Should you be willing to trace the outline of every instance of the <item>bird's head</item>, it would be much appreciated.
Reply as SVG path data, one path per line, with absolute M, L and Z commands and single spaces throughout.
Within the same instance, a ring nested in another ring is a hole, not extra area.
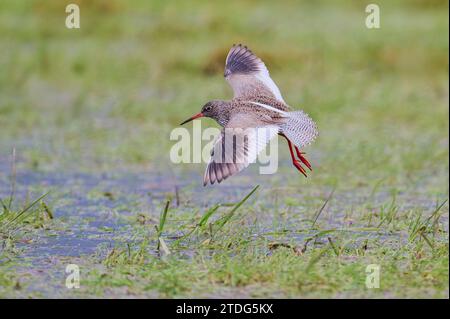
M 180 124 L 182 125 L 200 117 L 208 117 L 213 119 L 217 121 L 220 125 L 224 126 L 228 120 L 229 116 L 229 107 L 228 109 L 229 102 L 220 100 L 213 100 L 208 102 L 202 107 L 201 112 L 196 114 Z

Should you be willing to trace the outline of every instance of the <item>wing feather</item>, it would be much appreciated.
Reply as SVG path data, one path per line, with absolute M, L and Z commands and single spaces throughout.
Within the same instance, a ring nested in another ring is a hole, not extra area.
M 280 90 L 271 78 L 268 70 L 263 61 L 245 46 L 239 44 L 233 46 L 230 50 L 226 59 L 224 76 L 231 86 L 234 92 L 234 97 L 239 97 L 249 95 L 256 93 L 260 93 L 273 96 L 280 101 L 284 102 Z
M 255 162 L 259 153 L 264 149 L 269 141 L 278 134 L 279 128 L 277 125 L 269 125 L 261 121 L 256 121 L 251 114 L 240 114 L 233 116 L 233 117 L 217 138 L 212 150 L 210 159 L 207 166 L 204 177 L 204 185 L 213 184 L 217 181 L 219 183 L 247 167 L 251 163 Z M 253 123 L 253 127 L 243 129 L 248 122 Z

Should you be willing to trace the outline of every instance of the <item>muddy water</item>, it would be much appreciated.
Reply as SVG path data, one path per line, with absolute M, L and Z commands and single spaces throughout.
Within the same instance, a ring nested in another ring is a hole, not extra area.
M 230 203 L 237 202 L 259 182 L 268 182 L 248 172 L 219 187 L 204 189 L 201 183 L 201 177 L 196 173 L 177 173 L 176 179 L 173 172 L 165 173 L 154 171 L 107 173 L 55 172 L 18 171 L 16 175 L 16 189 L 15 194 L 16 202 L 21 202 L 25 199 L 31 200 L 48 191 L 51 191 L 45 200 L 50 206 L 56 221 L 60 220 L 64 221 L 65 226 L 60 229 L 43 230 L 38 239 L 27 245 L 25 256 L 34 257 L 53 255 L 78 257 L 85 254 L 95 254 L 100 246 L 113 247 L 118 241 L 125 242 L 133 238 L 133 229 L 130 225 L 130 220 L 140 212 L 148 213 L 157 219 L 163 203 L 170 197 L 172 207 L 179 209 L 206 208 L 219 203 Z M 345 218 L 350 206 L 357 206 L 368 201 L 369 194 L 337 193 L 333 195 L 332 204 L 328 205 L 320 217 L 330 228 L 344 226 L 352 222 L 351 218 Z M 417 208 L 432 209 L 437 200 L 415 194 L 412 201 L 406 199 L 407 194 L 400 194 L 398 202 L 401 203 L 400 209 Z M 261 214 L 259 231 L 269 234 L 279 231 L 274 228 L 274 214 Z M 9 167 L 0 167 L 3 171 L 0 177 L 0 198 L 6 198 L 10 195 Z M 282 226 L 282 231 L 300 242 L 311 233 L 298 233 L 298 224 L 289 227 L 289 215 Z M 271 192 L 262 190 L 263 194 L 258 201 L 264 202 L 264 207 L 270 212 L 277 210 L 277 200 L 269 197 Z M 388 203 L 391 197 L 391 193 L 382 191 L 372 196 L 373 203 Z M 323 189 L 315 205 L 318 209 L 323 201 L 323 195 L 329 193 L 330 189 Z M 293 214 L 298 222 L 299 208 L 293 208 Z M 302 194 L 295 194 L 296 197 L 301 199 Z
M 303 219 L 302 214 L 307 209 L 318 210 L 332 189 L 324 188 L 308 194 L 311 198 L 304 198 L 301 192 L 288 192 L 287 196 L 291 196 L 300 202 L 309 202 L 310 207 L 286 203 L 281 200 L 286 194 L 282 191 L 271 189 L 271 184 L 282 185 L 280 177 L 262 177 L 249 170 L 222 185 L 205 190 L 201 184 L 201 176 L 198 172 L 126 171 L 110 173 L 56 172 L 38 172 L 30 170 L 18 170 L 16 177 L 15 203 L 33 200 L 45 192 L 51 191 L 44 201 L 50 206 L 55 218 L 51 227 L 37 230 L 30 234 L 25 235 L 25 240 L 18 243 L 18 270 L 27 276 L 37 277 L 20 296 L 26 296 L 27 292 L 44 296 L 66 296 L 68 291 L 64 287 L 66 265 L 70 263 L 84 264 L 86 256 L 102 259 L 111 248 L 143 240 L 135 235 L 135 227 L 137 216 L 141 213 L 148 215 L 155 225 L 165 201 L 170 197 L 175 223 L 184 221 L 177 220 L 177 211 L 186 212 L 202 211 L 218 203 L 234 203 L 240 200 L 257 184 L 262 184 L 257 201 L 245 203 L 260 211 L 255 238 L 263 236 L 270 241 L 287 241 L 301 245 L 318 231 L 309 229 L 304 231 L 311 222 Z M 380 191 L 372 196 L 367 192 L 356 195 L 352 193 L 336 192 L 332 200 L 320 216 L 320 222 L 329 229 L 349 226 L 353 222 L 346 215 L 352 206 L 357 206 L 367 202 L 369 197 L 374 204 L 388 203 L 391 197 L 390 192 Z M 398 194 L 399 209 L 423 208 L 429 211 L 436 205 L 436 199 L 425 195 L 411 194 Z M 361 237 L 365 239 L 373 237 L 387 242 L 392 241 L 398 244 L 407 240 L 406 234 L 383 232 L 372 233 L 361 231 Z M 7 198 L 11 190 L 9 175 L 10 169 L 9 165 L 0 165 L 0 198 Z M 314 244 L 326 244 L 326 239 L 320 238 Z M 278 213 L 280 207 L 289 212 L 282 216 Z M 446 227 L 448 232 L 448 216 L 444 216 Z M 176 234 L 167 234 L 169 244 L 171 236 Z M 100 263 L 95 267 L 102 267 Z
M 76 257 L 98 253 L 99 248 L 110 247 L 133 240 L 133 228 L 130 224 L 135 222 L 137 214 L 141 212 L 152 216 L 157 221 L 161 207 L 167 199 L 171 198 L 171 206 L 178 209 L 206 208 L 218 202 L 236 202 L 251 189 L 251 185 L 221 185 L 220 189 L 210 189 L 205 194 L 201 181 L 201 176 L 195 173 L 183 173 L 182 178 L 176 178 L 171 174 L 163 174 L 157 171 L 127 172 L 113 173 L 47 172 L 25 171 L 21 170 L 16 173 L 14 201 L 16 208 L 20 208 L 24 202 L 29 202 L 47 192 L 51 193 L 43 200 L 51 207 L 56 225 L 38 232 L 31 242 L 17 244 L 23 251 L 22 258 L 33 258 L 33 264 L 46 263 L 47 256 Z M 4 165 L 0 180 L 0 197 L 6 199 L 10 196 L 11 189 L 9 166 Z M 64 225 L 59 226 L 57 221 L 62 221 Z

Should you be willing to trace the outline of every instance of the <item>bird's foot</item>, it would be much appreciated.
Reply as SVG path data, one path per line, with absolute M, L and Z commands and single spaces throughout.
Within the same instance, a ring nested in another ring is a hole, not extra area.
M 295 167 L 306 177 L 307 177 L 306 171 L 301 165 L 298 160 L 293 159 L 293 162 L 292 162 Z
M 282 132 L 278 134 L 282 136 L 287 140 L 291 157 L 293 165 L 306 177 L 307 177 L 306 171 L 301 165 L 299 161 L 299 160 L 311 170 L 312 170 L 310 163 L 307 160 L 303 155 L 304 153 L 300 151 L 298 147 L 293 144 Z M 295 158 L 294 152 L 294 148 L 297 155 L 298 159 Z
M 308 160 L 303 156 L 303 155 L 307 154 L 305 152 L 301 152 L 297 146 L 295 146 L 295 148 L 297 156 L 302 163 L 311 171 L 312 171 L 312 167 Z

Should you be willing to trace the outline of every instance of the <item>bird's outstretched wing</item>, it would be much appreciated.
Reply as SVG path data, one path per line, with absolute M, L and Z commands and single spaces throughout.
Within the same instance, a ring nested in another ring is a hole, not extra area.
M 269 72 L 264 63 L 264 62 L 245 46 L 239 44 L 233 46 L 230 50 L 226 59 L 224 76 L 231 86 L 234 92 L 234 98 L 239 97 L 250 96 L 256 94 L 263 94 L 273 96 L 279 101 L 284 102 L 279 89 L 270 77 Z
M 277 135 L 279 129 L 277 125 L 272 125 L 260 120 L 253 114 L 248 114 L 240 113 L 233 116 L 227 125 L 217 137 L 211 153 L 211 157 L 208 163 L 204 177 L 204 187 L 209 183 L 213 184 L 217 181 L 219 183 L 229 177 L 244 169 L 251 163 L 256 161 L 258 155 L 266 146 L 269 141 Z M 252 123 L 251 127 L 247 127 L 248 123 Z

